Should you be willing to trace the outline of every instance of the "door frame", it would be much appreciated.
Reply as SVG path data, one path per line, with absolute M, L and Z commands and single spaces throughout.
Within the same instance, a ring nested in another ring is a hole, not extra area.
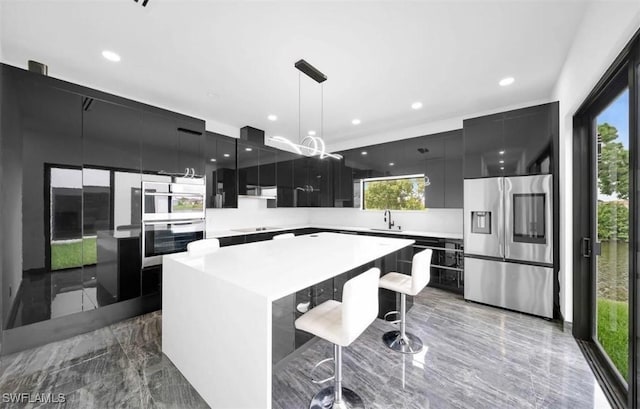
M 640 225 L 637 196 L 640 192 L 637 176 L 640 152 L 638 144 L 639 126 L 638 97 L 639 93 L 637 77 L 640 73 L 640 46 L 639 31 L 631 40 L 616 59 L 573 117 L 573 312 L 573 332 L 594 371 L 595 375 L 612 405 L 636 407 L 638 402 L 638 350 L 636 341 L 638 333 L 637 295 L 638 285 L 636 277 L 638 261 L 634 256 L 638 251 L 638 233 Z M 597 238 L 597 173 L 595 163 L 597 159 L 597 144 L 595 118 L 626 86 L 629 91 L 629 187 L 629 244 L 629 378 L 627 386 L 596 339 L 596 264 L 593 257 L 583 253 L 590 253 Z M 582 238 L 589 238 L 592 244 L 588 247 Z

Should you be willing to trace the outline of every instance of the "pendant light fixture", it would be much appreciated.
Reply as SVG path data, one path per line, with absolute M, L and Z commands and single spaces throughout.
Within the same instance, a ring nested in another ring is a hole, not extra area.
M 326 151 L 326 144 L 322 137 L 323 133 L 323 87 L 322 83 L 327 80 L 327 76 L 302 58 L 293 65 L 299 70 L 299 94 L 298 143 L 293 142 L 288 138 L 281 136 L 273 136 L 269 138 L 270 141 L 287 146 L 295 152 L 308 157 L 318 156 L 322 159 L 329 157 L 335 159 L 342 159 L 341 155 L 330 153 Z M 314 131 L 312 135 L 311 132 L 303 138 L 301 138 L 301 85 L 300 76 L 303 73 L 315 81 L 320 84 L 321 89 L 320 128 L 320 136 L 316 136 Z

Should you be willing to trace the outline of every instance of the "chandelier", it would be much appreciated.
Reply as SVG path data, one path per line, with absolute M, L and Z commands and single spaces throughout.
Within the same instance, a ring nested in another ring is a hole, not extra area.
M 323 124 L 323 82 L 327 80 L 327 76 L 314 67 L 302 58 L 293 65 L 299 70 L 299 103 L 298 126 L 299 124 L 298 144 L 285 137 L 281 136 L 273 136 L 269 138 L 270 141 L 287 146 L 295 152 L 308 157 L 312 157 L 317 156 L 323 159 L 327 157 L 335 159 L 342 159 L 341 155 L 327 152 L 325 142 L 321 136 L 308 135 L 300 140 L 301 118 L 301 94 L 300 75 L 303 73 L 321 85 L 321 117 L 320 121 L 321 133 L 322 136 Z

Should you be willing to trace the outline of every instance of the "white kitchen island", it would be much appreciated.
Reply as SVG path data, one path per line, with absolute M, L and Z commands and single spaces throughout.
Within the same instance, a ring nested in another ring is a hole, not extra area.
M 413 244 L 413 240 L 330 233 L 319 233 L 282 240 L 271 240 L 221 248 L 217 252 L 202 256 L 189 256 L 186 252 L 163 257 L 163 283 L 162 350 L 212 408 L 271 408 L 272 352 L 272 303 L 276 300 L 391 254 Z

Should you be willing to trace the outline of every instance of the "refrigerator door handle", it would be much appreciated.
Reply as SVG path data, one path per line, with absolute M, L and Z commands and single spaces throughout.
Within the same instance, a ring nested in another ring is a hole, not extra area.
M 512 208 L 511 195 L 513 188 L 511 180 L 508 178 L 504 178 L 504 188 L 503 201 L 504 211 L 502 212 L 502 216 L 504 220 L 504 224 L 503 239 L 502 244 L 504 248 L 505 258 L 509 258 L 510 256 L 508 241 L 511 236 L 513 228 L 511 216 L 512 212 Z
M 504 235 L 505 227 L 505 210 L 504 206 L 505 188 L 505 179 L 501 177 L 498 181 L 499 198 L 498 202 L 498 206 L 497 223 L 498 223 L 497 230 L 499 254 L 500 257 L 505 258 L 505 239 Z

